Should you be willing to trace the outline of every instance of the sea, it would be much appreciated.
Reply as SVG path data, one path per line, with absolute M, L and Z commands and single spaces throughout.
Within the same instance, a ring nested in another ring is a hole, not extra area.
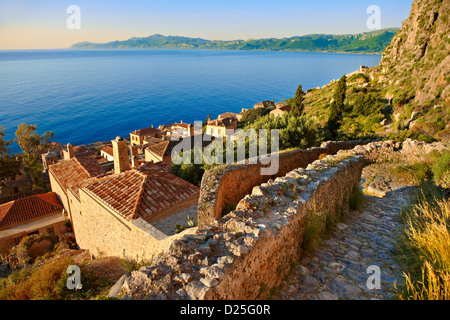
M 182 121 L 188 123 L 205 120 L 208 114 L 214 119 L 223 112 L 239 112 L 244 108 L 250 108 L 259 101 L 270 100 L 277 102 L 294 96 L 297 86 L 302 84 L 303 90 L 325 85 L 331 81 L 358 69 L 362 65 L 369 67 L 378 65 L 381 55 L 302 52 L 250 51 L 159 49 L 143 50 L 40 50 L 0 51 L 0 125 L 7 129 L 5 139 L 13 139 L 17 126 L 23 123 L 37 125 L 39 134 L 49 131 L 55 132 L 53 141 L 77 145 L 112 140 L 117 136 L 128 137 L 129 133 L 137 129 Z M 11 146 L 15 152 L 21 151 L 14 142 Z

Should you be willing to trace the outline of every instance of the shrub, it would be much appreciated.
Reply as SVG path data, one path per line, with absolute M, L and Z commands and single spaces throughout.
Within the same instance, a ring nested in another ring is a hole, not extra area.
M 65 288 L 67 277 L 66 273 L 67 267 L 73 262 L 68 258 L 62 258 L 50 263 L 46 264 L 32 272 L 23 271 L 28 276 L 24 276 L 21 271 L 18 276 L 12 278 L 14 282 L 8 283 L 4 288 L 0 290 L 0 300 L 7 299 L 30 300 L 43 299 L 47 300 L 62 299 L 64 290 L 68 290 Z
M 266 108 L 253 108 L 243 112 L 241 120 L 241 122 L 244 122 L 251 123 L 255 121 L 259 118 L 270 113 L 270 110 Z
M 430 178 L 431 178 L 431 169 L 428 163 L 424 162 L 417 162 L 417 161 L 412 164 L 408 165 L 401 165 L 396 168 L 397 172 L 401 174 L 404 178 L 412 181 L 417 184 L 419 184 L 424 181 Z
M 434 179 L 438 185 L 444 188 L 450 188 L 450 151 L 447 150 L 440 155 L 437 156 L 437 158 L 432 167 L 432 171 Z
M 359 93 L 355 102 L 355 104 L 353 108 L 353 111 L 357 113 L 362 115 L 367 116 L 380 113 L 384 108 L 384 104 L 380 101 L 377 95 L 373 93 L 363 94 L 365 93 Z

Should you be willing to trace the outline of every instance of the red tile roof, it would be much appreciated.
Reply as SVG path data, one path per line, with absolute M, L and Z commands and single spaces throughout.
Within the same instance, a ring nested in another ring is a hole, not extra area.
M 191 124 L 183 123 L 176 123 L 172 125 L 174 126 L 172 127 L 179 127 L 187 129 L 191 127 L 192 126 Z
M 196 139 L 200 139 L 202 143 L 202 148 L 207 147 L 214 139 L 213 137 L 205 134 L 204 133 L 201 137 L 197 137 L 200 135 L 185 137 L 179 140 L 163 141 L 147 146 L 146 145 L 146 149 L 156 155 L 163 158 L 166 157 L 171 157 L 173 148 L 181 142 L 184 141 L 189 142 L 192 149 L 196 146 L 194 144 Z M 186 151 L 188 150 L 183 150 Z
M 19 199 L 0 205 L 0 228 L 6 228 L 17 224 L 22 223 L 54 213 L 62 211 L 63 207 L 57 198 L 55 193 L 51 192 L 50 193 L 35 195 L 28 197 Z
M 106 146 L 100 151 L 102 151 L 106 153 L 111 156 L 113 156 L 113 148 L 110 146 Z
M 137 168 L 118 174 L 111 175 L 98 179 L 87 185 L 82 189 L 105 205 L 111 208 L 127 219 L 132 220 L 142 218 L 148 221 L 153 219 L 162 213 L 174 206 L 199 197 L 199 188 L 180 178 L 170 173 L 170 166 L 164 163 L 146 163 Z
M 208 126 L 216 126 L 228 128 L 232 126 L 237 121 L 235 118 L 231 118 L 227 117 L 222 119 L 212 120 L 207 123 Z
M 152 127 L 147 127 L 149 128 L 138 129 L 140 130 L 135 130 L 135 131 L 130 134 L 132 134 L 140 136 L 144 136 L 150 134 L 154 134 L 160 132 L 160 130 Z
M 290 112 L 291 110 L 291 105 L 284 105 L 286 106 L 282 106 L 275 109 L 270 112 L 271 114 L 280 115 L 285 113 L 286 112 Z
M 79 184 L 87 179 L 104 174 L 105 170 L 101 166 L 95 158 L 89 157 L 81 157 L 75 156 L 74 158 L 56 163 L 49 166 L 49 171 L 57 181 L 65 192 L 72 186 Z

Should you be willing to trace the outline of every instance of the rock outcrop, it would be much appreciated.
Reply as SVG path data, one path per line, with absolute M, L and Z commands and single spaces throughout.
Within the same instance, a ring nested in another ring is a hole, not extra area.
M 450 90 L 449 86 L 450 66 L 449 16 L 450 10 L 450 1 L 434 0 L 414 0 L 409 17 L 402 23 L 402 27 L 392 40 L 391 44 L 387 46 L 377 70 L 381 72 L 382 79 L 387 85 L 389 92 L 394 94 L 396 101 L 403 104 L 410 100 L 419 106 L 426 106 L 430 100 L 441 99 L 445 102 L 450 102 Z

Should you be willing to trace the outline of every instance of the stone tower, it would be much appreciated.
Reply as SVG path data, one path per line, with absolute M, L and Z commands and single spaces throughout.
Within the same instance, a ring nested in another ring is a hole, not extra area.
M 126 140 L 120 137 L 116 137 L 116 139 L 111 141 L 113 149 L 114 167 L 115 174 L 118 174 L 130 169 L 129 159 L 128 152 L 128 145 Z

